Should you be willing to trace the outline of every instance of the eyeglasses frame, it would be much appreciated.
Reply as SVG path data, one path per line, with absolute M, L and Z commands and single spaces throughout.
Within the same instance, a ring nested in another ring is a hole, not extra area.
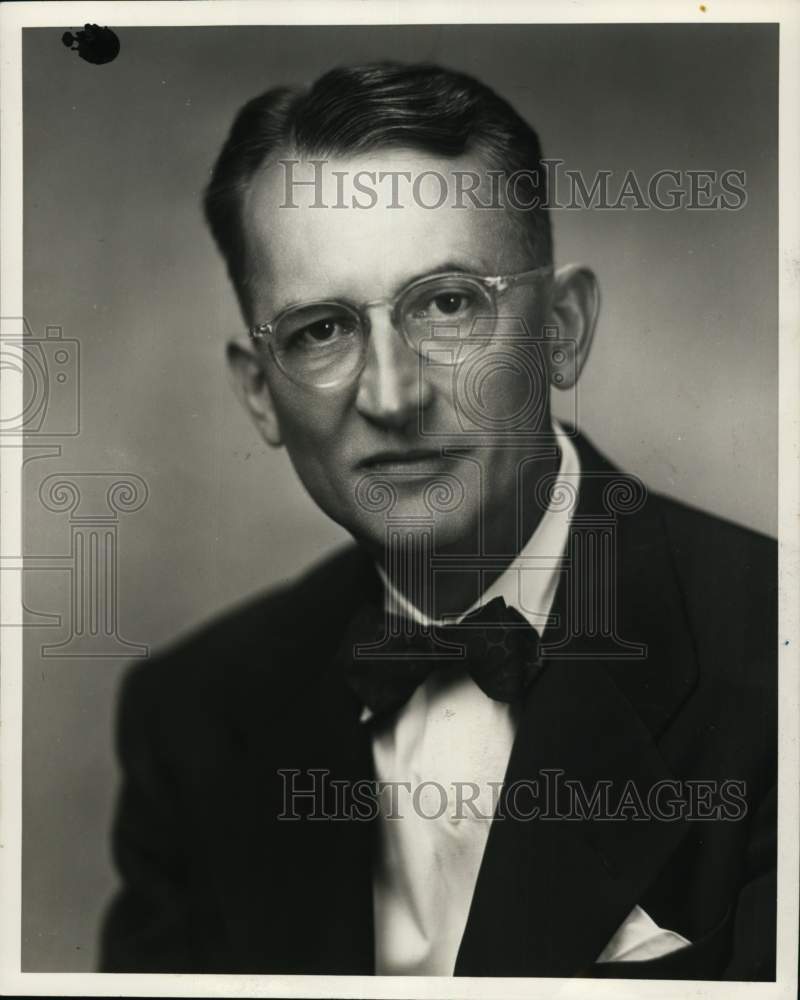
M 483 285 L 490 297 L 494 314 L 496 319 L 497 298 L 516 286 L 533 282 L 539 278 L 553 273 L 553 265 L 544 265 L 529 270 L 507 274 L 482 276 L 467 272 L 455 271 L 428 274 L 414 279 L 405 286 L 392 298 L 382 298 L 370 300 L 358 306 L 344 299 L 323 299 L 293 304 L 279 311 L 271 320 L 249 327 L 247 331 L 251 340 L 258 345 L 267 344 L 277 367 L 292 381 L 305 388 L 322 389 L 338 387 L 357 379 L 363 370 L 366 357 L 365 351 L 361 364 L 352 374 L 333 383 L 318 385 L 299 379 L 284 367 L 275 349 L 273 337 L 278 326 L 286 317 L 301 309 L 330 306 L 346 309 L 357 317 L 365 334 L 370 333 L 371 325 L 367 310 L 377 306 L 389 306 L 392 325 L 400 334 L 408 347 L 416 353 L 420 353 L 409 338 L 404 323 L 399 321 L 398 310 L 401 303 L 417 288 L 436 279 L 470 279 Z

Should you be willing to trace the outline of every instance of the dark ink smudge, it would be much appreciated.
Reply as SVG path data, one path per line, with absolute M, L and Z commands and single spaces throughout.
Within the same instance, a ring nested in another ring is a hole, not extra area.
M 115 59 L 120 50 L 120 42 L 114 31 L 107 27 L 100 28 L 97 24 L 85 24 L 83 30 L 67 31 L 62 36 L 62 41 L 65 46 L 78 53 L 81 58 L 92 64 L 98 65 L 107 63 Z

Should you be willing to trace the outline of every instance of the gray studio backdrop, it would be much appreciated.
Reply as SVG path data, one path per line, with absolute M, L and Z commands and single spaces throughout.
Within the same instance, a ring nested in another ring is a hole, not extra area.
M 775 533 L 777 461 L 777 29 L 771 26 L 503 26 L 375 28 L 127 28 L 116 25 L 121 53 L 109 65 L 91 65 L 63 47 L 60 28 L 27 30 L 24 39 L 25 311 L 50 380 L 46 419 L 33 427 L 25 470 L 26 554 L 38 557 L 25 577 L 28 620 L 24 697 L 23 967 L 28 970 L 91 970 L 96 962 L 97 923 L 115 883 L 107 839 L 117 779 L 112 740 L 115 697 L 132 643 L 155 649 L 247 594 L 286 578 L 345 538 L 304 496 L 283 453 L 268 451 L 235 402 L 223 363 L 223 343 L 241 321 L 220 263 L 202 224 L 199 201 L 213 159 L 240 103 L 274 84 L 306 82 L 336 64 L 385 58 L 435 61 L 476 74 L 509 98 L 540 132 L 546 154 L 590 176 L 602 169 L 648 177 L 660 169 L 745 170 L 748 205 L 737 212 L 563 211 L 553 214 L 558 261 L 582 260 L 596 267 L 604 293 L 601 322 L 579 397 L 581 424 L 605 452 L 652 487 L 767 533 Z M 91 566 L 99 573 L 102 621 L 91 623 L 79 593 Z

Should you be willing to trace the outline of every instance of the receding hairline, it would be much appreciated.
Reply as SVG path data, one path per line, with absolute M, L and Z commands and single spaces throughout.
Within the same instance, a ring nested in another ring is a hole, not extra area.
M 336 168 L 349 162 L 356 164 L 367 163 L 372 159 L 381 159 L 393 152 L 398 153 L 398 162 L 405 162 L 415 157 L 443 165 L 460 164 L 450 173 L 455 174 L 470 172 L 470 168 L 465 161 L 471 161 L 471 170 L 481 176 L 480 187 L 474 189 L 476 197 L 485 202 L 492 189 L 491 173 L 503 173 L 491 164 L 485 150 L 479 148 L 479 144 L 451 157 L 419 147 L 391 143 L 377 144 L 366 149 L 334 151 L 325 156 L 316 152 L 309 152 L 290 145 L 270 151 L 248 177 L 240 182 L 236 202 L 239 215 L 238 224 L 240 230 L 246 264 L 240 278 L 243 289 L 250 290 L 256 277 L 252 267 L 252 249 L 247 238 L 248 228 L 245 223 L 248 204 L 258 183 L 271 171 L 285 164 L 308 165 L 318 163 Z M 493 213 L 502 212 L 520 238 L 522 248 L 533 257 L 541 257 L 543 249 L 528 217 L 528 213 L 507 204 L 486 210 Z M 448 203 L 435 211 L 462 211 Z M 346 205 L 352 211 L 369 210 Z M 536 259 L 533 263 L 550 263 Z M 305 209 L 317 210 L 306 204 Z M 429 168 L 419 174 L 431 172 Z M 304 191 L 311 193 L 311 189 L 306 187 Z

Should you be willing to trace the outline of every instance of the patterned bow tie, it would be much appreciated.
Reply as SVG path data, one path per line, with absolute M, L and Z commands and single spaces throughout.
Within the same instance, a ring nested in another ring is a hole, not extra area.
M 538 635 L 521 614 L 498 597 L 453 625 L 425 627 L 408 619 L 393 617 L 370 606 L 365 607 L 353 621 L 344 639 L 341 650 L 347 682 L 362 702 L 377 717 L 395 711 L 407 702 L 416 689 L 437 669 L 466 669 L 485 694 L 498 701 L 511 702 L 520 698 L 541 668 Z

